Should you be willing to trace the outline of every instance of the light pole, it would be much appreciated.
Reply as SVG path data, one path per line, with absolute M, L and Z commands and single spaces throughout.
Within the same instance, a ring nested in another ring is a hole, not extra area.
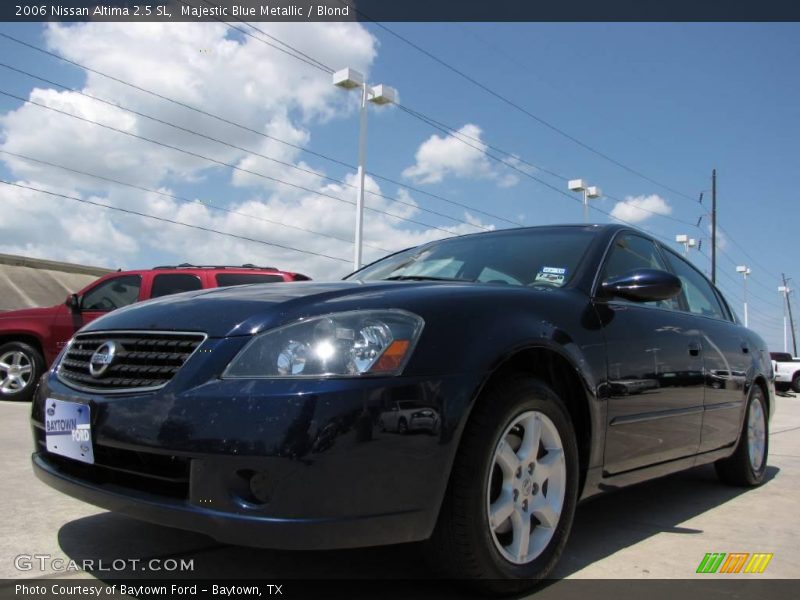
M 743 274 L 744 284 L 744 321 L 745 327 L 749 327 L 748 311 L 747 292 L 747 277 L 751 274 L 751 270 L 745 265 L 740 265 L 736 267 L 736 272 Z
M 602 190 L 596 186 L 588 186 L 582 178 L 568 181 L 568 190 L 575 192 L 582 192 L 583 196 L 583 217 L 584 223 L 589 223 L 589 199 L 595 199 L 602 196 Z
M 787 317 L 787 313 L 788 295 L 790 291 L 789 287 L 785 285 L 778 286 L 778 292 L 783 295 L 783 328 L 784 348 L 784 352 L 788 352 L 788 340 Z
M 697 247 L 697 242 L 694 238 L 690 238 L 685 234 L 680 234 L 675 237 L 677 243 L 684 245 L 684 255 L 688 256 L 690 248 L 694 248 Z
M 367 131 L 367 101 L 377 105 L 383 105 L 396 102 L 397 93 L 394 88 L 384 85 L 378 85 L 370 86 L 365 82 L 363 74 L 353 69 L 345 68 L 334 73 L 332 79 L 334 85 L 346 90 L 360 89 L 361 95 L 359 118 L 359 143 L 357 175 L 357 192 L 354 249 L 354 271 L 361 268 L 362 251 L 365 168 Z

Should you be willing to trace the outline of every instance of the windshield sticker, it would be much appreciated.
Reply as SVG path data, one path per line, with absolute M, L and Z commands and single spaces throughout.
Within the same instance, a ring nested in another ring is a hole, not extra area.
M 542 267 L 541 271 L 538 272 L 535 279 L 535 283 L 543 283 L 555 286 L 560 286 L 564 284 L 566 277 L 566 268 L 548 267 Z

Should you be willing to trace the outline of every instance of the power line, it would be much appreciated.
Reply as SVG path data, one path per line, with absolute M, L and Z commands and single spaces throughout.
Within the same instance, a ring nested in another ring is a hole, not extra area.
M 265 245 L 287 250 L 315 256 L 346 263 L 351 262 L 346 259 L 321 253 L 257 239 L 221 231 L 211 228 L 187 223 L 119 207 L 114 206 L 72 196 L 0 179 L 0 183 L 7 185 L 38 192 L 106 209 L 181 226 L 193 229 Z
M 728 281 L 731 286 L 727 290 L 727 296 L 735 299 L 739 304 L 743 304 L 744 300 L 743 297 L 737 290 L 741 283 L 725 270 L 719 270 L 719 273 L 723 275 Z M 762 319 L 766 320 L 770 320 L 777 325 L 780 321 L 776 316 L 764 312 L 750 304 L 749 310 L 754 313 L 761 316 Z M 757 298 L 762 301 L 764 300 L 754 295 L 749 291 L 747 296 L 752 296 Z M 705 253 L 701 252 L 702 255 L 710 259 Z
M 189 204 L 198 204 L 215 210 L 264 222 L 323 237 L 338 240 L 352 245 L 354 241 L 350 239 L 289 224 L 279 221 L 230 209 L 199 199 L 191 199 L 155 189 L 80 170 L 63 165 L 0 149 L 0 153 L 9 155 L 27 161 L 43 165 L 75 174 L 158 195 Z M 394 251 L 366 243 L 365 246 L 388 253 Z
M 356 204 L 352 201 L 348 200 L 298 184 L 286 181 L 254 171 L 247 169 L 168 144 L 83 117 L 52 107 L 0 90 L 0 94 L 16 99 L 24 103 L 33 105 L 48 110 L 128 136 L 138 139 L 216 164 L 249 174 L 283 185 L 295 188 L 303 191 L 351 205 Z M 452 235 L 452 231 L 444 228 L 407 218 L 374 208 L 366 206 L 365 209 L 403 221 L 438 230 Z
M 545 167 L 530 162 L 516 154 L 487 143 L 480 139 L 460 131 L 416 110 L 398 104 L 399 108 L 408 114 L 432 126 L 457 140 L 498 161 L 508 167 L 513 168 L 509 161 L 513 161 L 533 168 L 563 181 L 568 181 L 567 177 Z M 299 54 L 320 64 L 328 72 L 333 73 L 334 69 L 309 56 L 293 46 L 265 32 L 261 29 L 240 19 L 236 19 L 246 25 Z M 641 207 L 635 207 L 639 210 L 692 227 L 699 226 L 668 215 Z M 452 201 L 377 175 L 371 174 L 378 178 L 415 191 L 452 203 L 459 204 Z M 461 204 L 461 206 L 517 226 L 523 226 L 522 223 L 489 214 L 474 208 Z M 485 150 L 487 148 L 506 156 L 508 160 L 499 159 L 488 154 Z M 473 140 L 482 146 L 477 147 L 465 142 L 461 137 Z M 625 202 L 616 197 L 606 194 L 609 198 L 618 202 Z M 207 4 L 214 6 L 219 6 L 208 0 L 201 0 Z M 229 27 L 233 27 L 229 23 L 225 22 Z M 521 172 L 521 169 L 513 169 Z
M 476 137 L 465 133 L 411 108 L 407 106 L 401 106 L 401 109 L 408 114 L 438 128 L 449 130 L 451 136 L 457 139 L 461 137 L 477 142 L 483 146 L 506 156 L 510 159 L 526 165 L 540 171 L 548 174 L 563 181 L 568 181 L 567 177 L 540 165 L 529 162 L 517 154 L 502 149 Z
M 63 57 L 57 54 L 4 33 L 0 32 L 1 36 L 11 41 L 96 75 L 103 77 L 141 92 L 232 126 L 244 131 L 263 137 L 345 168 L 355 170 L 356 166 L 349 163 L 260 131 L 254 128 L 153 91 Z M 506 218 L 480 209 L 404 183 L 371 171 L 367 171 L 370 176 L 406 189 L 488 217 L 514 225 L 522 226 L 521 223 Z M 367 193 L 375 195 L 375 192 L 367 190 Z M 460 223 L 473 224 L 459 220 Z M 446 218 L 458 220 L 453 217 Z M 419 208 L 424 211 L 427 209 Z
M 513 163 L 518 162 L 551 175 L 563 181 L 568 181 L 566 177 L 524 159 L 515 154 L 486 143 L 482 140 L 464 133 L 448 125 L 438 121 L 420 112 L 403 105 L 398 105 L 402 111 L 451 137 L 461 143 L 493 159 L 506 167 L 517 171 L 526 174 L 524 170 L 516 168 Z M 691 227 L 700 229 L 697 225 L 672 216 L 635 205 L 635 209 Z M 508 159 L 497 157 L 487 152 L 486 147 L 505 155 Z M 618 202 L 626 202 L 606 192 L 605 196 Z M 475 141 L 478 145 L 474 145 L 461 138 L 465 138 Z M 538 182 L 544 184 L 539 178 L 533 178 Z
M 114 77 L 99 72 L 69 60 L 61 57 L 55 54 L 32 45 L 12 37 L 5 34 L 0 34 L 11 40 L 22 44 L 26 46 L 65 61 L 74 65 L 85 69 L 90 72 L 94 72 L 103 76 L 105 76 L 124 84 L 129 85 L 146 93 L 152 94 L 160 98 L 183 106 L 192 110 L 196 110 L 201 113 L 216 118 L 220 118 L 215 115 L 201 110 L 181 102 L 176 101 L 151 91 L 129 83 Z M 487 156 L 503 164 L 507 167 L 555 191 L 565 197 L 567 197 L 574 201 L 578 201 L 576 198 L 560 189 L 532 175 L 528 172 L 509 163 L 509 161 L 493 155 L 485 150 L 485 148 L 477 147 L 464 141 L 464 140 L 457 136 L 453 136 L 459 141 L 466 144 L 474 149 L 483 153 Z M 522 226 L 522 223 L 494 215 L 464 204 L 460 203 L 420 190 L 381 176 L 380 175 L 372 174 L 378 178 L 386 180 L 406 188 L 421 192 L 425 194 L 460 206 L 469 210 L 472 210 L 517 226 Z M 417 111 L 403 106 L 399 107 L 408 113 L 448 135 L 451 135 L 451 132 L 460 133 L 452 128 L 429 117 Z M 495 146 L 490 146 L 497 151 L 522 164 L 526 164 L 538 170 L 541 170 L 561 179 L 565 179 L 563 176 L 526 161 L 515 154 L 500 149 Z M 630 225 L 634 226 L 633 224 L 612 215 L 606 211 L 592 205 L 593 209 L 611 218 Z M 663 215 L 654 211 L 643 208 L 641 210 L 684 224 L 692 225 L 668 215 Z M 298 52 L 300 52 L 292 46 L 275 38 L 273 38 L 277 41 L 287 47 Z M 221 120 L 234 125 L 239 126 L 238 124 L 223 118 Z M 330 160 L 335 160 L 315 152 L 317 155 Z M 335 161 L 353 169 L 352 165 L 348 165 L 340 161 Z M 261 135 L 263 133 L 244 127 L 249 130 Z M 476 140 L 483 146 L 487 145 L 480 140 Z M 298 149 L 305 150 L 304 148 L 290 144 Z M 391 215 L 391 213 L 384 213 L 397 218 L 402 218 L 395 215 Z M 272 139 L 278 139 L 271 136 L 266 136 Z M 455 218 L 444 215 L 448 218 L 454 219 Z M 225 165 L 234 168 L 236 168 L 231 165 Z M 423 226 L 431 226 L 427 224 L 423 224 Z M 472 137 L 469 136 L 465 134 L 465 137 Z M 257 28 L 253 28 L 260 31 L 262 31 Z M 69 113 L 65 113 L 72 117 Z M 129 132 L 121 132 L 126 134 Z M 445 229 L 448 233 L 452 233 L 446 230 Z M 207 3 L 206 0 L 202 0 Z M 269 159 L 271 157 L 265 157 Z M 433 213 L 437 214 L 441 213 Z
M 780 276 L 773 272 L 767 267 L 752 257 L 743 246 L 740 245 L 738 241 L 718 224 L 717 223 L 717 228 L 746 256 L 752 263 L 762 269 L 766 273 L 772 276 L 777 280 L 780 280 Z
M 90 72 L 110 79 L 156 97 L 248 131 L 351 169 L 356 169 L 353 165 L 272 136 L 222 117 L 133 84 L 62 57 L 56 54 L 0 32 L 2 36 L 10 40 Z M 517 226 L 524 226 L 524 224 L 444 197 L 375 173 L 369 172 L 373 177 L 413 191 L 506 223 Z M 487 153 L 484 148 L 477 147 L 454 135 L 454 138 L 510 168 L 575 201 L 575 198 L 520 169 L 511 164 L 506 160 Z M 402 110 L 444 133 L 449 136 L 454 132 L 469 138 L 471 137 L 424 114 L 404 106 L 399 106 Z M 505 155 L 514 160 L 563 180 L 567 180 L 564 176 L 525 160 L 515 154 L 487 144 L 483 141 L 472 138 L 481 144 Z M 690 223 L 640 207 L 640 210 L 678 222 L 689 225 Z M 480 226 L 446 215 L 442 215 L 446 218 L 470 225 L 480 229 Z M 301 52 L 289 44 L 270 36 L 278 42 L 295 51 Z M 609 213 L 593 207 L 596 210 L 612 218 L 616 218 Z M 442 216 L 440 213 L 419 207 L 421 210 Z M 404 203 L 398 199 L 388 198 L 394 201 Z M 609 198 L 619 200 L 607 194 Z M 222 23 L 232 27 L 228 22 Z M 367 193 L 377 194 L 368 190 Z M 350 185 L 340 181 L 343 185 Z M 264 158 L 272 160 L 269 156 Z M 381 194 L 377 195 L 387 198 Z
M 773 288 L 769 287 L 757 279 L 754 274 L 750 274 L 747 279 L 768 292 L 773 292 Z M 770 305 L 775 306 L 780 305 L 777 297 L 773 300 L 768 300 L 760 296 L 751 290 L 750 289 L 749 294 Z M 719 254 L 726 258 L 731 265 L 736 266 L 742 263 L 737 263 L 724 249 L 718 246 L 717 250 Z M 777 285 L 774 289 L 777 291 Z
M 228 142 L 188 128 L 178 125 L 100 97 L 84 92 L 80 90 L 12 66 L 5 63 L 0 62 L 0 67 L 2 67 L 93 100 L 183 132 L 202 138 L 281 165 L 311 175 L 354 189 L 358 187 L 344 181 L 314 170 L 298 166 Z M 397 203 L 421 210 L 425 212 L 482 230 L 489 230 L 489 228 L 479 225 L 436 211 L 418 206 L 417 204 L 366 189 L 366 193 Z
M 568 181 L 568 178 L 552 170 L 528 161 L 517 154 L 502 149 L 456 129 L 409 107 L 397 104 L 397 106 L 406 113 L 441 131 L 457 140 L 494 159 L 508 167 L 525 174 L 521 169 L 514 168 L 509 161 L 525 165 L 564 181 Z M 237 19 L 247 25 L 286 47 L 320 64 L 332 74 L 334 70 L 332 68 L 302 52 L 293 46 L 265 32 L 261 29 L 241 20 Z M 639 210 L 692 227 L 698 227 L 698 225 L 642 207 L 635 207 Z M 486 147 L 508 157 L 508 160 L 500 159 L 487 153 Z M 492 217 L 517 226 L 524 226 L 518 222 L 493 215 L 487 215 Z M 379 178 L 407 188 L 414 189 L 404 184 L 372 174 Z M 477 147 L 464 141 L 462 137 L 476 141 L 482 147 Z M 450 200 L 436 196 L 420 190 L 415 190 L 423 193 L 453 203 Z M 609 198 L 618 202 L 625 202 L 616 197 L 606 194 Z M 213 6 L 219 6 L 207 0 L 202 1 Z M 540 183 L 544 183 L 540 179 L 533 178 Z M 482 211 L 462 205 L 478 212 Z M 670 190 L 674 193 L 681 193 Z M 658 185 L 664 186 L 653 181 Z M 392 32 L 384 27 L 387 31 Z
M 488 86 L 413 42 L 381 23 L 372 20 L 355 6 L 350 6 L 357 12 L 377 26 L 442 66 L 494 97 L 549 129 L 609 162 L 647 181 L 665 189 L 676 195 L 694 202 L 694 198 L 667 185 L 623 163 L 563 130 L 525 108 L 519 104 L 497 92 Z M 346 4 L 343 0 L 339 0 L 341 4 Z
M 11 36 L 4 32 L 0 32 L 0 37 L 21 45 L 93 74 L 103 77 L 120 84 L 208 117 L 227 124 L 307 153 L 348 168 L 356 168 L 347 163 L 293 143 L 281 139 L 258 130 L 197 107 L 164 95 L 71 60 L 45 49 Z
M 310 61 L 311 65 L 329 74 L 333 74 L 335 70 L 329 66 L 309 55 L 271 35 L 250 23 L 238 17 L 233 17 L 238 21 L 263 35 L 277 43 L 289 49 L 291 52 L 282 49 L 264 40 L 254 36 L 232 25 L 227 21 L 222 20 L 217 17 L 212 17 L 216 20 L 254 39 L 304 62 Z M 217 8 L 221 7 L 210 0 L 201 0 L 206 4 Z M 181 3 L 188 6 L 184 0 L 176 0 Z M 295 56 L 292 52 L 300 56 Z
M 318 69 L 331 74 L 333 71 L 318 61 L 295 49 L 291 49 L 299 55 L 297 55 L 280 47 L 270 43 L 265 40 L 257 38 L 248 32 L 225 21 L 211 14 L 211 18 L 243 34 L 259 41 L 279 51 L 314 68 Z M 191 8 L 197 8 L 193 5 L 188 3 L 183 0 L 177 0 L 179 3 Z M 218 5 L 206 0 L 202 0 L 205 4 L 220 8 Z M 237 18 L 237 20 L 247 25 L 247 23 Z

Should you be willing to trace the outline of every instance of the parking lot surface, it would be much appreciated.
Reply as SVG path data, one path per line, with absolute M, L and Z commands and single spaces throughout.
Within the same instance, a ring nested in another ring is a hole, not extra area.
M 797 501 L 800 490 L 800 397 L 780 396 L 771 426 L 768 481 L 758 489 L 732 488 L 718 482 L 712 467 L 703 467 L 611 493 L 582 504 L 578 510 L 572 536 L 556 573 L 556 577 L 594 579 L 680 578 L 709 577 L 695 573 L 706 552 L 775 553 L 762 578 L 800 578 L 800 554 L 796 553 L 800 518 Z M 29 570 L 19 570 L 18 555 L 48 555 L 53 558 L 102 561 L 106 565 L 117 559 L 193 559 L 193 571 L 180 573 L 140 572 L 141 567 L 101 574 L 104 579 L 111 577 L 296 578 L 392 578 L 425 577 L 429 572 L 420 557 L 419 546 L 408 545 L 336 552 L 284 552 L 227 546 L 201 535 L 148 524 L 100 510 L 60 494 L 39 482 L 32 473 L 29 458 L 32 445 L 28 422 L 29 405 L 1 402 L 0 419 L 5 429 L 0 444 L 0 492 L 4 511 L 0 541 L 0 578 L 81 578 L 93 576 L 83 571 L 57 572 L 34 563 Z

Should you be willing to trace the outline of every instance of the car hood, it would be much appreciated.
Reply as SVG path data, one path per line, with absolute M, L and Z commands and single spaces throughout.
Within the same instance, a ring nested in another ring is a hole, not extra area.
M 375 282 L 338 281 L 329 283 L 313 282 L 269 283 L 211 289 L 184 293 L 135 304 L 115 311 L 89 324 L 83 331 L 119 330 L 197 331 L 206 333 L 212 337 L 223 337 L 254 334 L 305 317 L 341 311 L 365 308 L 404 308 L 422 293 L 423 296 L 440 295 L 444 298 L 456 288 L 480 288 L 481 284 L 432 282 Z

